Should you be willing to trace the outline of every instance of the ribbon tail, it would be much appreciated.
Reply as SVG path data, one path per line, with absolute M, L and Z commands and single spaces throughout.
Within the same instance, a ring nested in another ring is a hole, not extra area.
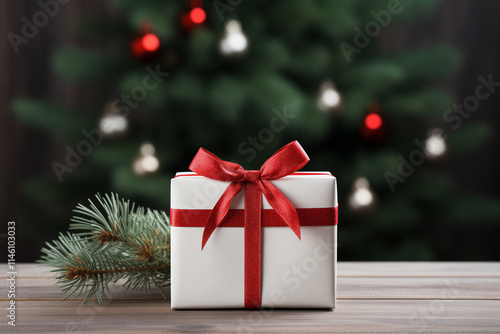
M 202 251 L 205 246 L 208 240 L 214 231 L 221 223 L 228 212 L 230 203 L 233 197 L 243 189 L 243 183 L 239 182 L 232 182 L 227 188 L 214 207 L 211 213 L 203 232 L 202 243 Z
M 266 180 L 262 180 L 259 184 L 261 190 L 268 202 L 271 206 L 280 216 L 285 222 L 289 226 L 299 239 L 301 239 L 300 224 L 300 220 L 298 216 L 297 212 L 295 208 L 291 203 L 270 181 Z
M 262 197 L 260 187 L 254 183 L 246 183 L 245 188 L 245 220 L 244 239 L 245 245 L 244 250 L 245 258 L 245 263 L 244 267 L 245 273 L 245 283 L 244 281 L 245 291 L 244 298 L 245 304 L 245 308 L 261 308 L 261 219 Z

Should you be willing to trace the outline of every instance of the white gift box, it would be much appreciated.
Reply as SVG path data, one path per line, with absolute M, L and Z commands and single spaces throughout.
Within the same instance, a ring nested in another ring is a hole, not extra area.
M 301 209 L 315 209 L 335 212 L 335 220 L 328 214 L 328 222 L 309 223 L 303 226 L 301 217 L 301 239 L 299 239 L 288 226 L 263 226 L 261 248 L 261 295 L 263 308 L 334 308 L 336 299 L 337 226 L 336 221 L 337 199 L 336 179 L 329 172 L 297 172 L 283 178 L 271 181 L 298 211 L 315 211 Z M 176 220 L 183 212 L 188 213 L 192 210 L 212 210 L 230 182 L 217 181 L 192 173 L 178 173 L 171 183 L 171 305 L 175 309 L 225 308 L 244 308 L 245 281 L 244 272 L 244 227 L 219 227 L 214 231 L 203 250 L 201 246 L 204 227 L 181 227 Z M 231 200 L 230 209 L 244 210 L 244 189 Z M 273 210 L 263 195 L 262 200 L 262 210 Z

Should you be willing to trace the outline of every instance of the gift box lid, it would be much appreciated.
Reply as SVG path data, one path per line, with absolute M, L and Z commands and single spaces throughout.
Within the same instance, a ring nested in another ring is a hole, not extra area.
M 314 172 L 296 172 L 282 178 L 269 181 L 281 191 L 295 208 L 328 208 L 337 206 L 337 201 L 336 178 L 329 172 L 322 171 L 320 172 L 312 171 Z M 192 172 L 180 172 L 172 179 L 171 194 L 171 209 L 212 209 L 231 182 L 212 180 Z M 235 196 L 231 202 L 230 209 L 244 209 L 244 190 Z M 272 209 L 263 195 L 262 209 Z

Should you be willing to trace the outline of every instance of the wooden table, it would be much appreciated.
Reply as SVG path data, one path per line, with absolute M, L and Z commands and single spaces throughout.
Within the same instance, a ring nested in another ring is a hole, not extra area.
M 17 265 L 16 290 L 16 327 L 7 326 L 8 319 L 3 314 L 0 326 L 0 333 L 85 332 L 127 333 L 132 332 L 180 332 L 195 331 L 204 333 L 213 332 L 305 332 L 382 333 L 395 332 L 448 333 L 493 332 L 500 333 L 500 263 L 484 262 L 435 262 L 340 262 L 338 266 L 338 296 L 337 307 L 334 311 L 324 310 L 226 310 L 172 311 L 168 301 L 162 300 L 159 294 L 147 295 L 137 292 L 123 292 L 120 286 L 115 286 L 111 289 L 112 297 L 100 306 L 94 300 L 82 306 L 80 298 L 60 302 L 61 294 L 51 275 L 43 272 L 47 269 L 31 264 Z M 7 295 L 6 265 L 2 265 L 1 290 L 1 310 L 5 314 L 10 301 Z

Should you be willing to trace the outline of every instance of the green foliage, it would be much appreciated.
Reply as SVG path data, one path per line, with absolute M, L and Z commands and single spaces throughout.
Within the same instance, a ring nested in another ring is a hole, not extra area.
M 53 60 L 53 64 L 54 70 L 66 78 L 82 82 L 86 82 L 102 80 L 110 80 L 115 75 L 119 74 L 119 67 L 117 62 L 111 59 L 104 54 L 94 51 L 74 49 L 61 50 L 56 54 Z
M 125 280 L 124 287 L 131 290 L 140 289 L 150 292 L 155 287 L 163 295 L 162 288 L 169 285 L 170 269 L 170 230 L 169 219 L 165 213 L 140 207 L 135 208 L 135 204 L 120 198 L 115 194 L 103 196 L 95 195 L 100 208 L 89 199 L 90 206 L 80 204 L 76 207 L 70 228 L 74 233 L 60 234 L 58 239 L 46 244 L 42 251 L 43 255 L 38 263 L 55 268 L 50 271 L 57 273 L 57 282 L 66 294 L 65 299 L 73 295 L 85 295 L 84 302 L 95 296 L 99 302 L 109 294 L 109 285 L 121 279 Z
M 491 223 L 500 221 L 500 200 L 487 197 L 475 194 L 474 195 L 466 194 L 461 194 L 449 198 L 445 201 L 442 213 L 448 223 L 468 223 L 482 221 Z
M 241 118 L 242 107 L 246 99 L 246 95 L 245 84 L 233 77 L 227 76 L 221 76 L 212 83 L 208 98 L 209 103 L 213 106 L 214 114 L 214 118 L 220 118 L 225 119 L 230 122 L 238 122 Z
M 364 90 L 371 92 L 374 94 L 386 91 L 389 89 L 402 82 L 405 77 L 405 71 L 403 67 L 397 64 L 384 60 L 366 62 L 358 66 L 352 71 L 350 76 L 347 79 L 350 84 L 355 85 L 362 86 Z
M 462 56 L 458 50 L 449 46 L 434 46 L 405 52 L 395 57 L 395 62 L 404 68 L 407 82 L 409 84 L 415 85 L 415 83 L 424 84 L 438 80 L 451 73 L 459 66 L 462 60 Z
M 285 105 L 292 110 L 300 110 L 302 106 L 302 95 L 294 84 L 282 76 L 271 73 L 260 73 L 249 79 L 250 93 L 259 110 L 267 111 L 279 106 L 283 106 Z
M 82 130 L 89 130 L 93 129 L 92 120 L 88 117 L 79 112 L 37 100 L 27 99 L 18 99 L 12 103 L 12 109 L 18 116 L 22 120 L 30 124 L 53 134 L 60 140 L 69 141 L 75 141 L 83 137 Z
M 492 135 L 492 131 L 491 127 L 487 124 L 472 124 L 470 125 L 464 125 L 460 128 L 450 133 L 448 141 L 452 152 L 458 156 L 463 156 L 471 153 L 475 151 L 481 147 Z
M 175 37 L 176 29 L 171 23 L 179 20 L 177 16 L 179 5 L 174 1 L 164 1 L 162 2 L 152 2 L 148 3 L 141 2 L 137 2 L 137 6 L 133 10 L 129 11 L 129 19 L 132 26 L 139 26 L 145 23 L 151 23 L 154 27 L 159 36 L 167 40 Z
M 156 175 L 145 179 L 133 173 L 129 165 L 117 168 L 114 172 L 112 181 L 115 188 L 119 190 L 121 194 L 149 197 L 153 197 L 157 200 L 155 202 L 164 207 L 168 206 L 169 196 L 168 190 L 170 185 L 170 180 L 173 175 Z
M 416 90 L 411 92 L 398 94 L 397 96 L 392 96 L 386 99 L 385 108 L 388 113 L 393 113 L 398 114 L 405 113 L 416 117 L 427 116 L 437 116 L 442 115 L 443 111 L 447 109 L 453 102 L 452 97 L 447 94 L 437 91 L 434 89 L 424 89 L 422 90 Z

